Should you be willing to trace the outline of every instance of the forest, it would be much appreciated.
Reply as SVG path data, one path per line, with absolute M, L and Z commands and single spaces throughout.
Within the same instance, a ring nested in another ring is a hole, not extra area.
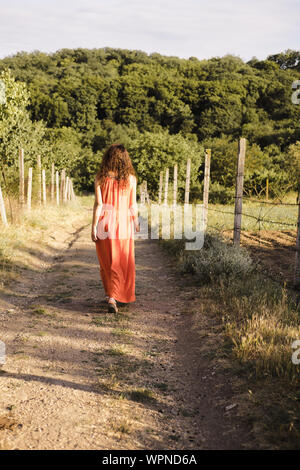
M 105 148 L 113 142 L 121 142 L 129 149 L 139 180 L 147 179 L 151 196 L 156 197 L 160 170 L 175 163 L 185 162 L 188 157 L 192 159 L 191 195 L 194 200 L 201 196 L 204 148 L 212 148 L 211 179 L 211 201 L 227 202 L 233 195 L 238 140 L 240 136 L 247 138 L 247 151 L 245 181 L 245 191 L 256 196 L 263 194 L 268 179 L 270 196 L 277 196 L 286 191 L 299 189 L 300 163 L 300 105 L 292 102 L 293 83 L 300 78 L 300 52 L 290 50 L 270 56 L 263 60 L 253 58 L 247 62 L 238 57 L 230 55 L 203 60 L 192 57 L 184 59 L 128 50 L 107 48 L 97 49 L 61 49 L 54 53 L 22 52 L 0 60 L 0 82 L 4 83 L 5 95 L 0 104 L 0 148 L 2 165 L 1 178 L 6 178 L 6 187 L 13 191 L 17 183 L 15 176 L 18 163 L 18 147 L 23 146 L 25 153 L 25 166 L 35 165 L 37 153 L 41 155 L 44 167 L 49 170 L 52 162 L 60 169 L 66 167 L 71 174 L 77 191 L 90 191 Z M 179 189 L 183 194 L 184 180 L 184 164 L 179 172 Z

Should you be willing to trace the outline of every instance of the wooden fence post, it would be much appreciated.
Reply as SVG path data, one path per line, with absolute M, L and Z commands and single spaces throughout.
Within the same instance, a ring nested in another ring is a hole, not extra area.
M 71 198 L 71 180 L 72 179 L 68 178 L 67 187 L 67 200 L 69 201 Z
M 14 216 L 11 201 L 10 195 L 8 190 L 7 189 L 8 187 L 5 174 L 4 168 L 2 167 L 1 171 L 5 188 L 7 192 L 7 196 L 9 207 L 10 213 L 11 223 L 14 223 Z
M 242 213 L 242 205 L 243 189 L 244 169 L 246 149 L 246 139 L 242 137 L 239 141 L 238 155 L 237 160 L 236 185 L 235 192 L 235 203 L 234 224 L 234 228 L 233 241 L 234 245 L 239 246 L 240 242 L 241 227 Z
M 211 152 L 211 149 L 206 149 L 205 154 L 205 160 L 204 179 L 203 200 L 203 206 L 204 226 L 205 231 L 207 227 L 208 215 L 208 205 L 209 193 L 210 173 Z
M 67 193 L 69 181 L 69 177 L 67 175 L 64 187 L 64 189 L 63 202 L 66 203 L 67 201 Z
M 52 162 L 51 169 L 51 201 L 55 200 L 54 199 L 54 194 L 55 178 L 55 171 L 54 162 Z
M 23 206 L 24 206 L 25 202 L 25 189 L 24 170 L 24 151 L 21 147 L 19 150 L 19 197 L 20 205 Z
M 188 204 L 189 202 L 190 183 L 190 179 L 191 163 L 191 159 L 188 159 L 187 162 L 186 173 L 186 177 L 185 194 L 185 204 Z
M 168 204 L 168 191 L 169 175 L 169 168 L 166 169 L 165 178 L 165 184 L 164 201 L 164 205 L 167 206 Z
M 144 187 L 145 199 L 149 205 L 150 200 L 149 202 L 149 196 L 147 186 L 147 181 L 144 181 Z
M 73 185 L 72 180 L 70 177 L 69 184 L 69 191 L 70 195 L 69 193 L 70 201 L 74 200 L 73 199 Z
M 56 204 L 59 205 L 59 194 L 60 190 L 59 185 L 59 173 L 57 169 L 56 174 Z
M 300 287 L 300 198 L 300 191 L 298 194 L 298 198 L 297 200 L 299 205 L 298 210 L 297 232 L 296 245 L 295 265 L 294 274 L 294 286 L 298 288 Z
M 3 197 L 1 187 L 0 185 L 0 210 L 2 221 L 4 225 L 8 225 L 6 214 L 5 206 Z
M 61 172 L 61 176 L 60 189 L 60 198 L 62 202 L 64 200 L 64 196 L 65 184 L 66 171 L 64 168 Z
M 160 172 L 159 189 L 158 203 L 160 206 L 162 198 L 163 182 L 163 171 Z
M 174 170 L 173 187 L 173 206 L 175 207 L 177 204 L 177 186 L 178 170 L 178 166 L 176 163 L 174 166 Z
M 27 195 L 27 208 L 29 212 L 31 209 L 32 190 L 32 167 L 30 167 L 28 171 L 28 178 Z
M 140 200 L 141 204 L 145 204 L 145 198 L 144 187 L 144 183 L 143 181 L 140 185 Z
M 73 187 L 73 183 L 71 179 L 71 200 L 75 200 L 76 198 L 75 193 Z
M 37 157 L 37 163 L 38 181 L 38 204 L 40 204 L 41 206 L 42 198 L 41 181 L 41 157 L 39 154 Z
M 42 172 L 42 183 L 43 199 L 43 204 L 46 205 L 46 178 L 45 169 L 43 169 Z
M 267 178 L 266 181 L 266 199 L 268 202 L 269 198 L 269 178 Z

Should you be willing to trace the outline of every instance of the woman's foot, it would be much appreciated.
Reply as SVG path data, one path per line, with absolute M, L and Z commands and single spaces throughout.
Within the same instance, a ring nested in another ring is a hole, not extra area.
M 116 302 L 114 298 L 109 298 L 108 303 L 108 312 L 111 313 L 118 313 L 117 303 Z

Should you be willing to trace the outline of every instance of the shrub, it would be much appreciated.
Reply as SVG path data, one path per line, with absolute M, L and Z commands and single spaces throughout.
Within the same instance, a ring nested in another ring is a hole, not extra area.
M 228 188 L 226 188 L 217 182 L 215 182 L 210 185 L 209 195 L 209 199 L 211 203 L 220 204 L 228 204 L 233 202 L 234 200 L 234 189 Z
M 186 252 L 181 249 L 180 256 L 180 264 L 182 272 L 188 272 L 193 273 L 201 283 L 208 283 L 220 279 L 244 278 L 254 270 L 254 264 L 246 250 L 225 243 L 219 236 L 206 233 L 203 248 L 194 252 Z

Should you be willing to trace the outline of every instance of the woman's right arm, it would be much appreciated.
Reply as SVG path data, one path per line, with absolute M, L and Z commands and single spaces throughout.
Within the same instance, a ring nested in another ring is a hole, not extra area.
M 92 224 L 91 235 L 92 241 L 96 242 L 97 240 L 97 226 L 99 218 L 101 213 L 102 205 L 102 201 L 101 190 L 99 182 L 96 179 L 94 184 L 95 190 L 95 199 L 93 209 L 93 215 Z

